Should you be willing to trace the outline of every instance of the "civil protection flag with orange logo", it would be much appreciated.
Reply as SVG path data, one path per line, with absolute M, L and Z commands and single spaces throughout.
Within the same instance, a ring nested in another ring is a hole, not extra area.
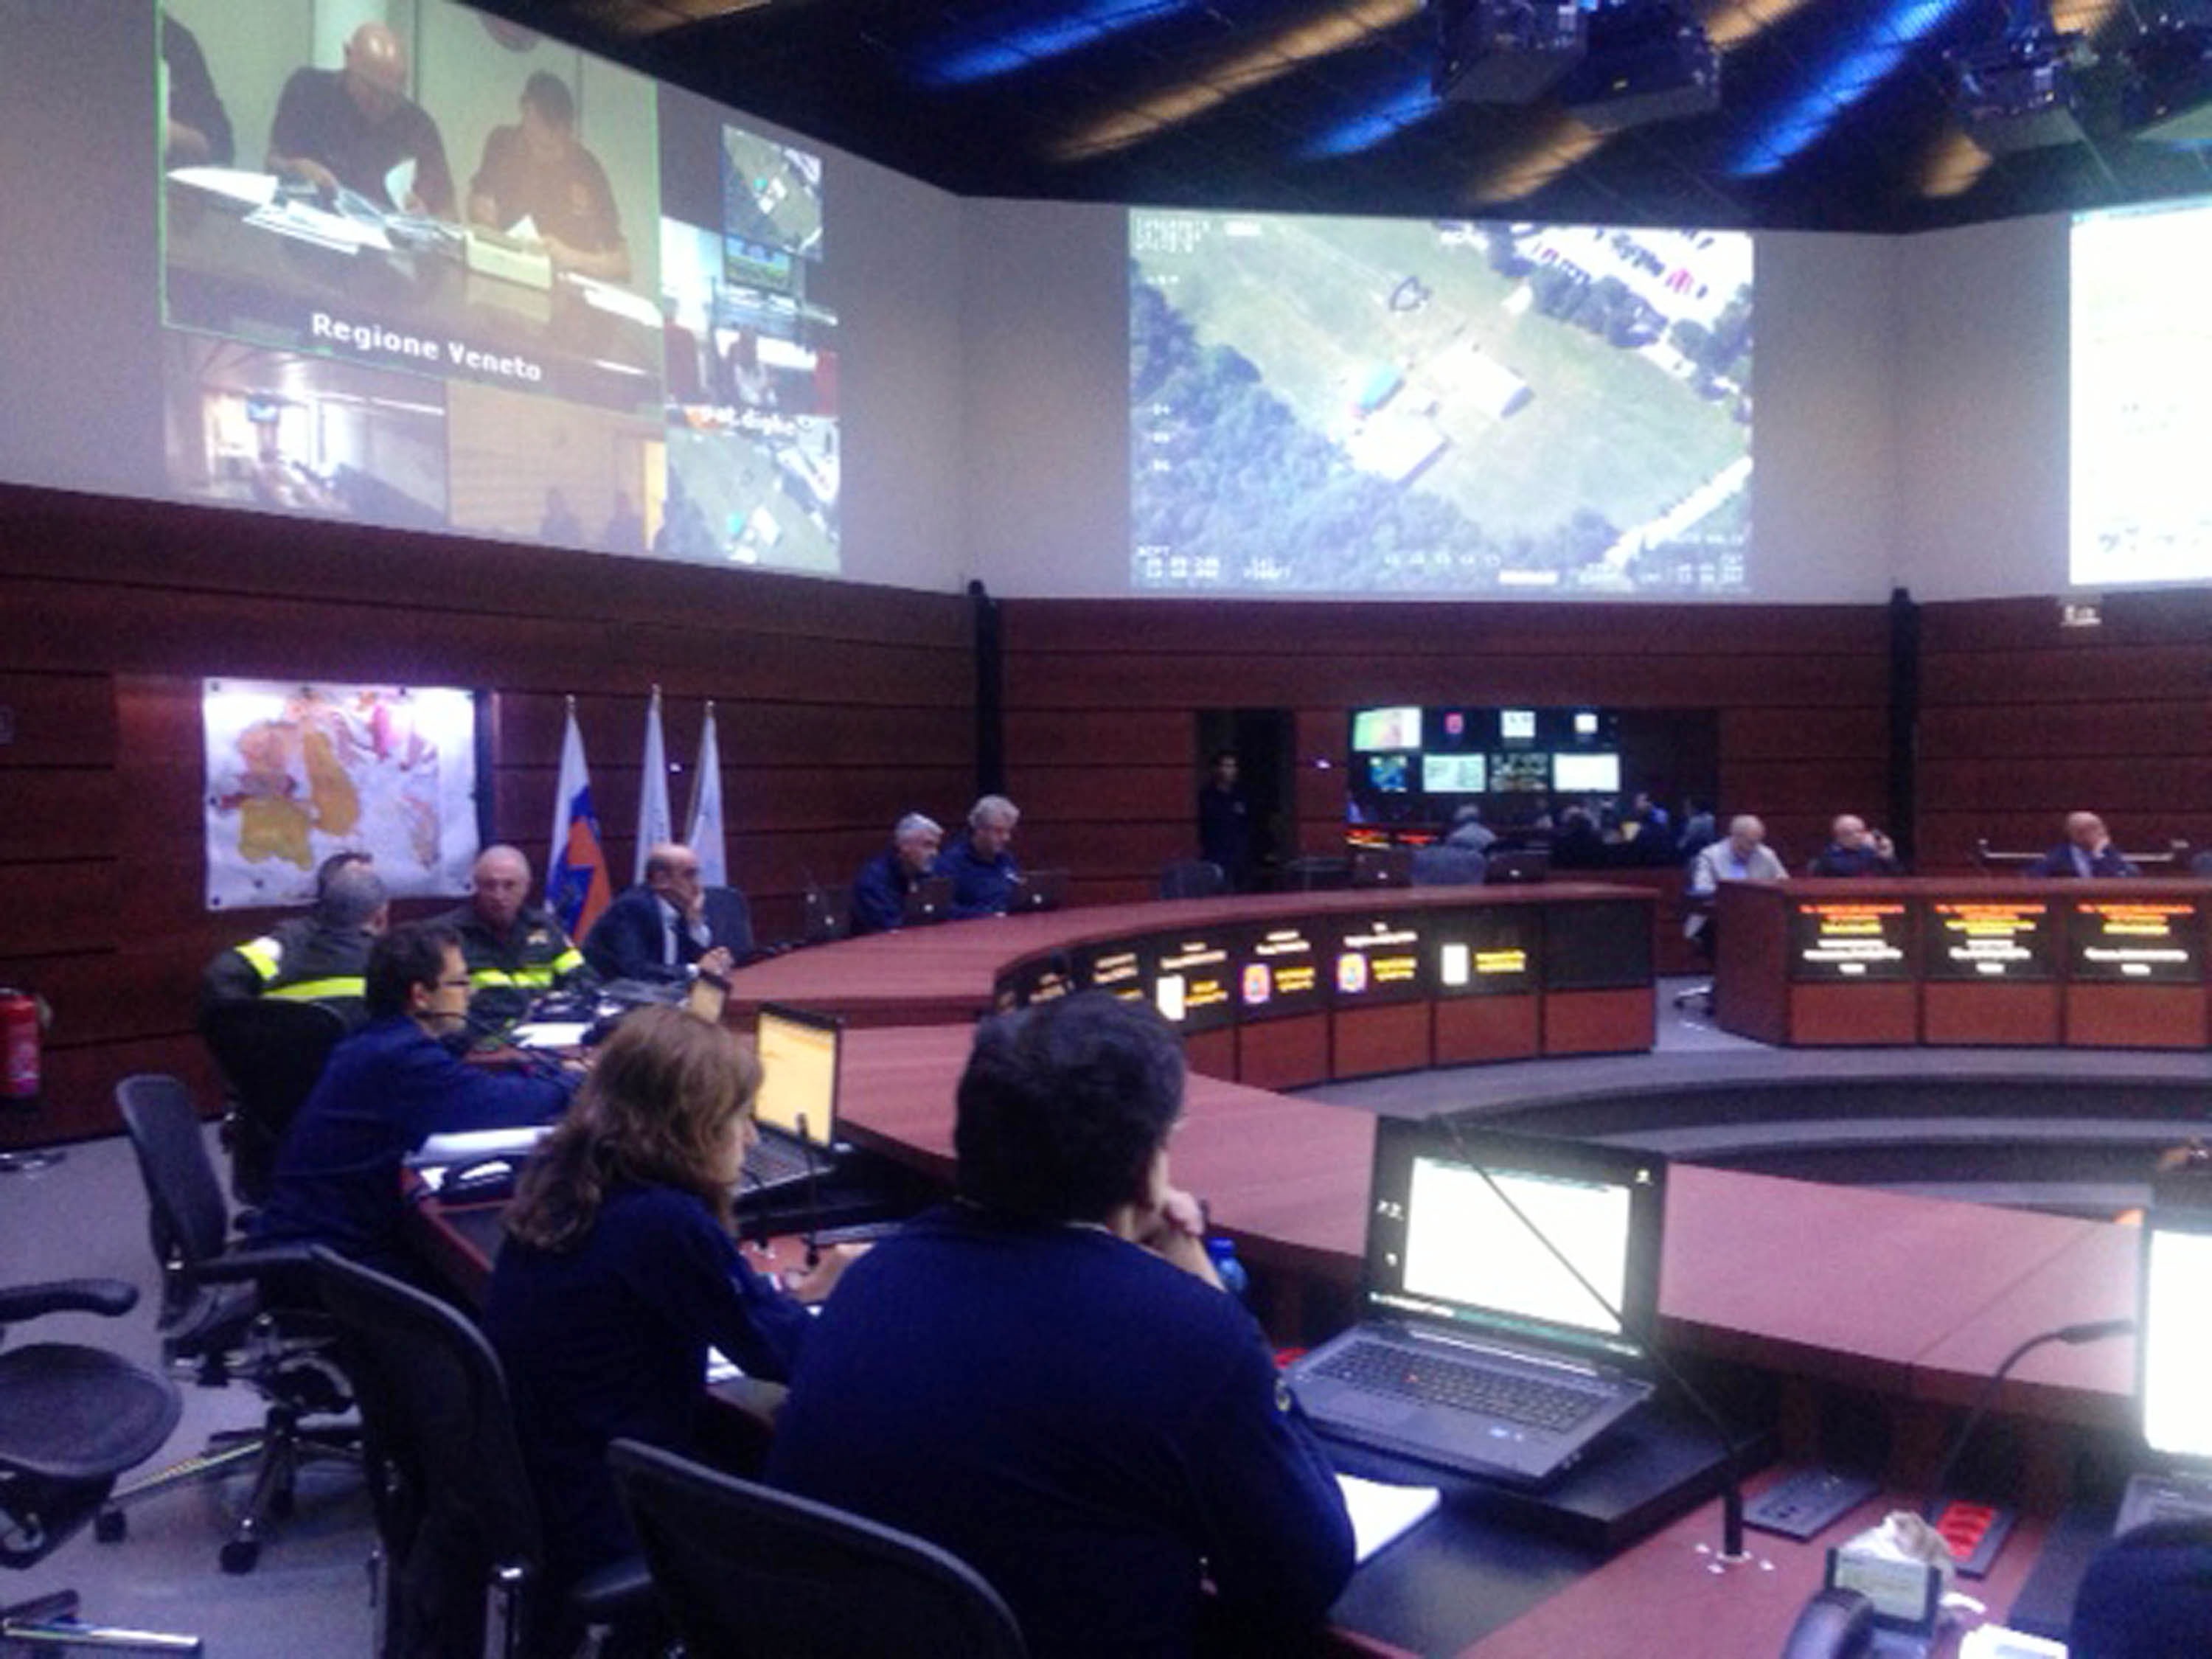
M 580 940 L 612 900 L 598 822 L 592 806 L 587 765 L 573 698 L 568 698 L 566 725 L 556 793 L 545 889 L 547 905 L 571 938 Z

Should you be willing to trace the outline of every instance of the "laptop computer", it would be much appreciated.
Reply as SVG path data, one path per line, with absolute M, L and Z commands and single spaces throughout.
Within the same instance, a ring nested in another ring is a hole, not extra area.
M 1032 871 L 1023 875 L 1013 888 L 1007 906 L 1008 914 L 1055 910 L 1065 907 L 1070 872 L 1063 868 Z
M 2136 1399 L 2142 1444 L 2154 1469 L 2130 1477 L 2116 1524 L 2116 1534 L 2155 1521 L 2212 1521 L 2212 1325 L 2205 1316 L 2212 1304 L 2212 1185 L 2201 1174 L 2160 1181 L 2142 1229 L 2138 1314 Z
M 1552 1480 L 1655 1391 L 1646 1366 L 1656 1312 L 1666 1160 L 1630 1149 L 1384 1117 L 1378 1121 L 1366 1241 L 1365 1320 L 1295 1363 L 1289 1376 L 1315 1425 L 1331 1437 L 1486 1479 L 1530 1487 Z M 1562 1265 L 1555 1249 L 1576 1267 L 1588 1288 Z
M 832 1168 L 837 1153 L 836 1104 L 841 1065 L 843 1021 L 836 1018 L 779 1005 L 763 1004 L 757 1013 L 756 1045 L 763 1078 L 753 1109 L 760 1136 L 747 1155 L 743 1179 L 744 1191 L 771 1190 L 819 1177 Z
M 951 877 L 932 876 L 917 880 L 904 897 L 902 915 L 902 927 L 927 925 L 944 921 L 949 914 L 952 901 L 954 883 Z
M 1537 849 L 1515 849 L 1488 854 L 1483 879 L 1489 884 L 1540 884 L 1547 879 L 1550 868 L 1549 852 Z

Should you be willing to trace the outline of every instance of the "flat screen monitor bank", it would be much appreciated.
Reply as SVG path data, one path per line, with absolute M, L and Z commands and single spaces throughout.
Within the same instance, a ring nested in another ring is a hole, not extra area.
M 145 37 L 166 125 L 157 204 L 167 482 L 183 498 L 413 529 L 447 529 L 626 555 L 834 573 L 840 568 L 839 329 L 821 156 L 750 130 L 741 118 L 528 30 L 445 0 L 338 5 L 332 0 L 167 0 Z

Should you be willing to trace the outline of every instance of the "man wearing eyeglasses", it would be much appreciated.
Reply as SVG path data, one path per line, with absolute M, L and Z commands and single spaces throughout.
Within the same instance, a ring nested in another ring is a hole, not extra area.
M 284 1136 L 270 1194 L 252 1230 L 260 1242 L 320 1243 L 383 1271 L 410 1277 L 412 1265 L 402 1243 L 401 1170 L 404 1159 L 434 1133 L 518 1127 L 550 1120 L 564 1109 L 580 1073 L 499 1071 L 465 1063 L 444 1040 L 465 1036 L 471 983 L 457 933 L 439 922 L 417 922 L 393 928 L 375 942 L 364 975 L 369 1024 L 337 1046 L 321 1078 Z

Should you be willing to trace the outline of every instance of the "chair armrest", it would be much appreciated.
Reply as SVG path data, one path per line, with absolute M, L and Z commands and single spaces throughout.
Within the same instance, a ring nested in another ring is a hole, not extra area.
M 571 1607 L 586 1626 L 610 1626 L 653 1604 L 653 1586 L 642 1557 L 631 1557 L 585 1577 L 570 1588 L 568 1598 Z
M 221 1255 L 194 1264 L 188 1269 L 188 1278 L 198 1284 L 253 1283 L 279 1274 L 309 1275 L 313 1266 L 308 1246 L 302 1244 L 244 1245 L 229 1249 Z
M 138 1302 L 139 1291 L 127 1282 L 108 1279 L 89 1279 L 46 1282 L 0 1289 L 0 1325 L 8 1325 L 57 1312 L 82 1312 L 115 1318 L 129 1311 Z

